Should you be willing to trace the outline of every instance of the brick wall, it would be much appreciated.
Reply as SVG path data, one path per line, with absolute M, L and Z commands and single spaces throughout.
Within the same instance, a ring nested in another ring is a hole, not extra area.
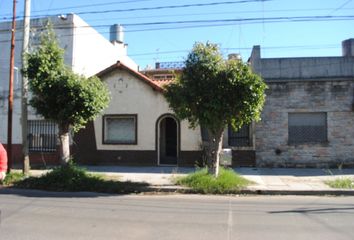
M 342 164 L 354 166 L 354 113 L 353 109 L 354 93 L 354 79 L 334 80 L 320 79 L 314 80 L 309 79 L 300 81 L 278 81 L 268 82 L 267 98 L 262 115 L 262 121 L 257 123 L 255 131 L 256 139 L 256 158 L 258 166 L 287 167 L 317 167 L 338 166 Z M 294 145 L 288 143 L 288 114 L 296 112 L 323 112 L 327 113 L 327 142 L 319 143 L 298 144 Z

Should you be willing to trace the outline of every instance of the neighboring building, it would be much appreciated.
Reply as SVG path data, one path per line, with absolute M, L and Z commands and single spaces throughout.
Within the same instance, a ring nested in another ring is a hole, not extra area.
M 146 69 L 139 72 L 145 75 L 153 81 L 160 86 L 163 86 L 172 82 L 176 80 L 176 78 L 181 72 L 184 66 L 184 62 L 159 62 L 155 63 L 155 69 Z
M 285 167 L 307 167 L 354 166 L 354 39 L 343 41 L 343 57 L 273 58 L 261 58 L 259 45 L 254 47 L 249 62 L 254 71 L 262 76 L 269 88 L 266 92 L 267 95 L 261 121 L 244 127 L 235 133 L 229 125 L 224 133 L 223 148 L 232 148 L 232 166 Z M 76 136 L 77 150 L 74 157 L 84 163 L 97 164 L 138 165 L 175 165 L 180 166 L 193 165 L 202 158 L 201 147 L 206 134 L 202 128 L 190 129 L 186 121 L 180 121 L 169 108 L 167 102 L 162 93 L 164 85 L 175 80 L 175 74 L 179 74 L 182 68 L 164 67 L 160 62 L 155 69 L 143 70 L 144 75 L 119 62 L 97 74 L 101 79 L 107 83 L 112 95 L 110 106 L 85 130 L 80 131 Z
M 65 63 L 75 72 L 87 76 L 91 76 L 104 69 L 119 60 L 131 68 L 137 70 L 138 66 L 127 56 L 127 46 L 123 41 L 123 34 L 121 26 L 115 25 L 111 27 L 111 42 L 105 38 L 76 15 L 72 14 L 64 16 L 36 19 L 31 20 L 30 45 L 30 50 L 35 48 L 39 43 L 40 32 L 46 29 L 49 20 L 52 24 L 60 46 L 65 49 Z M 41 117 L 36 115 L 33 109 L 29 108 L 29 135 L 30 159 L 31 163 L 44 163 L 42 164 L 54 163 L 58 161 L 57 148 L 57 129 L 55 123 L 48 121 L 44 121 Z M 10 46 L 11 34 L 11 22 L 0 22 L 0 53 L 1 51 L 0 68 L 0 141 L 6 145 L 7 141 L 7 118 L 8 108 L 7 99 L 8 93 L 9 71 Z M 15 62 L 14 99 L 13 124 L 13 159 L 16 164 L 22 160 L 21 114 L 21 70 L 22 66 L 21 55 L 22 49 L 23 25 L 23 21 L 18 21 L 16 35 Z
M 339 57 L 277 58 L 261 58 L 260 46 L 254 47 L 249 61 L 255 72 L 261 75 L 269 87 L 262 116 L 262 121 L 256 124 L 253 130 L 255 137 L 254 147 L 256 155 L 256 165 L 262 167 L 268 166 L 277 167 L 301 167 L 354 166 L 354 38 L 342 42 L 343 56 Z

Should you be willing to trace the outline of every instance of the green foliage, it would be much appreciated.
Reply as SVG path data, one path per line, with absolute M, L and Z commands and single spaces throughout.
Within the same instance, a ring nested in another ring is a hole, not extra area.
M 338 178 L 334 180 L 329 180 L 325 182 L 327 185 L 333 188 L 348 189 L 354 189 L 354 179 L 346 177 L 347 178 Z
M 216 133 L 230 123 L 235 129 L 239 129 L 243 124 L 247 124 L 254 120 L 259 120 L 261 111 L 265 100 L 265 93 L 266 85 L 259 76 L 253 73 L 248 65 L 236 60 L 224 60 L 217 45 L 209 43 L 205 44 L 200 43 L 196 43 L 185 61 L 185 67 L 177 82 L 167 86 L 165 95 L 171 107 L 179 118 L 188 120 L 193 128 L 199 124 L 204 126 L 209 129 L 212 133 Z
M 236 173 L 231 169 L 220 168 L 220 172 L 217 178 L 212 175 L 208 173 L 206 168 L 202 169 L 197 171 L 184 177 L 177 179 L 176 184 L 185 186 L 190 187 L 195 191 L 199 193 L 208 194 L 218 194 L 233 193 L 237 193 L 243 188 L 249 184 L 250 182 Z
M 83 76 L 73 73 L 64 63 L 64 51 L 58 45 L 53 31 L 50 27 L 48 32 L 41 36 L 41 44 L 35 51 L 27 55 L 27 68 L 23 69 L 23 73 L 29 78 L 29 87 L 33 95 L 30 104 L 36 109 L 37 113 L 43 115 L 46 119 L 50 119 L 62 124 L 72 126 L 74 130 L 78 130 L 91 120 L 109 104 L 109 92 L 105 85 L 96 77 L 86 78 Z
M 3 185 L 7 186 L 11 185 L 15 182 L 17 182 L 22 180 L 26 177 L 25 176 L 23 173 L 19 172 L 15 172 L 11 171 L 10 173 L 6 175 L 6 178 L 1 182 L 0 180 L 0 184 Z
M 52 191 L 86 191 L 108 193 L 125 193 L 140 192 L 146 189 L 148 184 L 144 183 L 122 182 L 111 180 L 106 180 L 103 176 L 96 174 L 90 174 L 84 169 L 77 166 L 74 163 L 70 162 L 67 165 L 56 168 L 44 175 L 40 177 L 30 177 L 23 180 L 15 183 L 15 187 L 30 189 L 36 189 Z

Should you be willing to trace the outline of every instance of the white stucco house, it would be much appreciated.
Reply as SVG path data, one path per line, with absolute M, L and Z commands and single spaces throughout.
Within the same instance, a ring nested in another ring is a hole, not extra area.
M 169 107 L 167 102 L 163 95 L 163 89 L 160 83 L 149 78 L 121 62 L 118 62 L 100 72 L 97 75 L 102 81 L 106 83 L 111 93 L 111 100 L 109 106 L 94 122 L 89 124 L 75 136 L 74 140 L 76 143 L 74 154 L 74 158 L 79 161 L 88 164 L 106 164 L 150 166 L 163 165 L 188 165 L 193 166 L 198 161 L 200 156 L 201 136 L 199 128 L 193 129 L 189 128 L 188 121 L 181 121 L 177 118 Z
M 30 23 L 31 27 L 30 36 L 30 50 L 33 50 L 39 43 L 40 33 L 45 30 L 49 21 L 52 24 L 60 46 L 65 50 L 65 63 L 75 72 L 87 76 L 91 76 L 111 65 L 113 62 L 120 61 L 131 68 L 137 71 L 138 67 L 127 55 L 127 44 L 124 44 L 122 28 L 118 25 L 112 25 L 110 39 L 108 40 L 75 14 L 69 14 L 67 15 L 55 16 L 47 18 L 32 19 Z M 30 157 L 31 163 L 38 162 L 45 164 L 57 161 L 56 144 L 56 127 L 54 123 L 42 120 L 42 117 L 36 115 L 33 109 L 29 108 L 29 133 Z M 10 52 L 11 30 L 11 22 L 0 22 L 0 52 L 1 52 L 0 65 L 0 142 L 6 145 L 7 139 L 7 122 L 8 106 L 7 102 L 9 79 L 9 66 Z M 13 151 L 13 159 L 14 163 L 22 161 L 22 143 L 21 124 L 20 120 L 21 114 L 21 76 L 22 60 L 21 59 L 23 31 L 23 21 L 17 21 L 15 55 L 14 103 L 13 114 L 13 131 L 12 135 Z

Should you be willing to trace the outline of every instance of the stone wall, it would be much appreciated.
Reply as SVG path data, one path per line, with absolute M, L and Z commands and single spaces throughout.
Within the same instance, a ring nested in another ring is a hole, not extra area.
M 306 79 L 295 81 L 286 80 L 272 81 L 267 81 L 268 87 L 266 101 L 262 115 L 262 121 L 257 123 L 255 132 L 256 138 L 256 153 L 257 165 L 261 167 L 269 166 L 276 167 L 338 167 L 342 165 L 354 166 L 354 111 L 353 107 L 354 99 L 354 78 L 349 79 L 347 78 L 341 80 L 337 79 L 333 80 L 329 79 Z M 299 144 L 293 145 L 288 143 L 288 114 L 294 112 L 327 112 L 327 135 L 328 141 L 324 143 Z

